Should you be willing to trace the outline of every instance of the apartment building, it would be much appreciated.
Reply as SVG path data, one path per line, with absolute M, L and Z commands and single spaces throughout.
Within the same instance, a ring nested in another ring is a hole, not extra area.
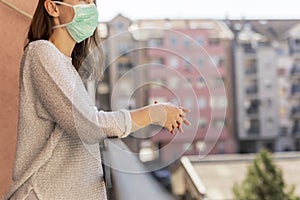
M 210 153 L 230 153 L 235 152 L 235 144 L 233 132 L 233 122 L 231 78 L 231 56 L 230 52 L 232 33 L 223 22 L 212 20 L 137 20 L 131 25 L 136 29 L 140 30 L 140 37 L 147 41 L 147 73 L 148 87 L 147 91 L 149 105 L 155 101 L 162 102 L 171 102 L 178 105 L 182 105 L 192 110 L 189 116 L 189 120 L 194 124 L 190 127 L 183 126 L 184 134 L 177 134 L 173 137 L 167 130 L 156 127 L 152 127 L 148 134 L 149 138 L 145 139 L 145 143 L 141 143 L 141 148 L 147 148 L 151 147 L 155 154 L 151 159 L 156 159 L 166 163 L 179 157 L 184 154 L 202 155 Z
M 289 111 L 290 117 L 290 126 L 289 126 L 291 134 L 295 139 L 296 142 L 295 147 L 296 145 L 296 150 L 300 150 L 300 23 L 297 23 L 289 32 L 288 36 L 288 41 L 290 53 L 291 56 L 293 61 L 291 68 L 288 72 L 290 83 L 290 87 L 287 93 L 289 94 L 290 98 L 290 113 Z
M 297 83 L 292 83 L 291 74 L 290 72 L 295 64 L 294 47 L 295 38 L 290 38 L 290 31 L 298 22 L 294 20 L 239 20 L 226 22 L 236 36 L 233 42 L 234 69 L 236 113 L 236 131 L 239 142 L 239 151 L 243 153 L 257 152 L 260 148 L 264 147 L 274 151 L 285 151 L 296 150 L 295 138 L 291 126 L 291 100 L 295 105 L 299 103 L 291 98 L 296 90 L 292 90 L 292 87 L 297 88 Z M 298 124 L 296 119 L 295 124 Z

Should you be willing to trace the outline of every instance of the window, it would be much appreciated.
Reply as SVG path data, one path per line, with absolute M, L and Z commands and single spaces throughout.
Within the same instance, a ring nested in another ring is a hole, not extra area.
M 268 118 L 267 119 L 267 129 L 269 129 L 269 130 L 273 128 L 274 126 L 274 119 L 270 117 Z
M 128 48 L 128 44 L 124 43 L 119 43 L 118 45 L 118 49 L 120 54 L 124 54 L 128 52 L 129 46 Z
M 209 41 L 209 45 L 212 46 L 218 46 L 220 43 L 220 39 L 218 38 L 210 38 Z
M 118 31 L 122 31 L 124 28 L 124 24 L 122 22 L 118 22 L 117 25 L 117 27 Z
M 277 75 L 281 76 L 285 76 L 286 72 L 286 69 L 283 68 L 279 68 L 277 71 Z
M 279 56 L 284 56 L 285 54 L 285 50 L 282 48 L 278 48 L 274 51 L 276 51 L 276 55 Z
M 219 56 L 211 56 L 211 66 L 216 67 L 222 67 L 224 64 L 224 58 L 223 58 Z
M 190 39 L 185 37 L 184 40 L 184 46 L 187 48 L 189 48 L 191 43 L 191 40 Z
M 159 89 L 163 87 L 164 85 L 165 87 L 166 82 L 165 78 L 161 77 L 160 78 L 156 78 L 156 81 L 155 79 L 154 83 L 151 84 L 151 88 L 155 89 Z M 160 102 L 159 100 L 158 102 Z
M 215 88 L 219 88 L 224 87 L 224 81 L 223 77 L 216 77 L 211 80 L 212 82 L 212 86 Z
M 202 45 L 200 46 L 204 45 L 204 41 L 202 37 L 200 36 L 198 36 L 196 40 L 198 45 Z
M 225 145 L 223 141 L 219 141 L 221 142 L 218 142 L 217 146 L 218 150 L 218 153 L 222 154 L 226 152 L 225 147 Z
M 218 130 L 222 130 L 225 124 L 225 119 L 219 118 L 215 118 L 217 119 L 213 119 L 213 124 L 212 124 L 214 129 Z
M 177 68 L 179 64 L 178 59 L 175 57 L 170 58 L 170 59 L 169 63 L 170 61 L 170 66 L 174 68 Z
M 196 84 L 198 88 L 201 88 L 205 87 L 205 82 L 203 78 L 201 77 L 200 76 L 197 80 L 197 83 Z
M 164 59 L 162 58 L 152 58 L 151 62 L 155 64 L 159 64 L 164 65 Z
M 295 39 L 295 44 L 296 46 L 300 46 L 300 39 Z
M 204 118 L 200 117 L 199 122 L 199 129 L 205 129 L 207 125 L 207 120 Z
M 197 64 L 198 62 L 198 67 L 204 66 L 203 65 L 203 58 L 201 56 L 199 59 L 198 57 L 198 61 Z
M 227 106 L 227 100 L 226 96 L 212 96 L 210 99 L 210 105 L 212 109 L 225 109 Z
M 177 44 L 177 39 L 173 37 L 170 39 L 170 42 L 171 46 L 175 47 Z
M 121 62 L 119 63 L 118 64 L 118 74 L 120 78 L 121 76 L 132 68 L 132 63 L 128 62 Z
M 207 101 L 205 97 L 201 97 L 198 99 L 198 103 L 199 109 L 205 109 L 207 106 Z
M 163 46 L 163 39 L 161 38 L 153 38 L 148 41 L 148 46 L 151 47 L 158 47 Z
M 191 88 L 192 86 L 192 79 L 190 77 L 186 77 L 186 80 L 184 82 L 184 87 L 187 88 Z
M 256 135 L 259 134 L 260 130 L 260 124 L 259 120 L 255 119 L 250 119 L 252 120 L 248 120 L 244 122 L 244 127 L 248 134 Z
M 173 89 L 177 89 L 179 84 L 179 81 L 177 77 L 171 77 L 169 78 L 168 79 L 168 86 L 169 86 Z
M 184 66 L 185 70 L 190 70 L 192 66 L 191 67 L 191 62 L 189 57 L 185 57 L 184 62 Z
M 184 106 L 189 109 L 191 109 L 193 106 L 193 100 L 190 98 L 186 98 L 184 101 Z

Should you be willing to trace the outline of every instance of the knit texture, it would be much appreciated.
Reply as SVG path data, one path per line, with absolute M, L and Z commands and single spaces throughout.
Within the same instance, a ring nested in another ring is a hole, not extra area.
M 98 111 L 93 104 L 78 73 L 73 66 L 70 58 L 61 53 L 50 41 L 41 40 L 29 43 L 25 50 L 20 67 L 20 87 L 19 106 L 18 129 L 17 148 L 10 191 L 4 199 L 26 199 L 28 195 L 34 193 L 40 200 L 59 199 L 82 199 L 87 200 L 106 199 L 106 191 L 103 176 L 99 147 L 98 143 L 104 138 L 110 136 L 126 137 L 131 132 L 131 120 L 129 112 L 125 110 L 110 112 Z

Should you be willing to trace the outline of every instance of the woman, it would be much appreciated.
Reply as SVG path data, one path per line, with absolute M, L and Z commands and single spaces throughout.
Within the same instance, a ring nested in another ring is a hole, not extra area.
M 18 133 L 17 148 L 11 187 L 5 199 L 106 199 L 106 191 L 103 179 L 103 172 L 100 161 L 100 154 L 98 144 L 102 138 L 112 136 L 125 137 L 132 132 L 151 124 L 158 124 L 166 128 L 173 134 L 176 128 L 182 131 L 182 123 L 189 125 L 189 121 L 184 117 L 188 109 L 164 103 L 150 105 L 133 111 L 121 110 L 113 112 L 98 111 L 94 106 L 79 76 L 78 71 L 84 59 L 89 54 L 88 49 L 92 43 L 97 44 L 94 34 L 98 23 L 98 12 L 92 0 L 67 0 L 61 1 L 39 0 L 28 34 L 28 42 L 22 59 L 20 73 L 20 88 Z

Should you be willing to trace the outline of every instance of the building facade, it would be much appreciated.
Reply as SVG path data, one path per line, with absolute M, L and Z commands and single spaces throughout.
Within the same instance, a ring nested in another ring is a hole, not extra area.
M 148 132 L 148 138 L 144 140 L 146 148 L 150 147 L 157 153 L 152 157 L 162 162 L 167 162 L 178 158 L 182 155 L 202 155 L 210 153 L 231 153 L 236 151 L 233 130 L 233 122 L 231 78 L 231 62 L 230 51 L 232 35 L 231 31 L 221 22 L 210 20 L 138 20 L 132 24 L 136 29 L 143 30 L 140 31 L 147 43 L 147 56 L 148 103 L 151 104 L 155 101 L 162 102 L 171 102 L 177 105 L 182 105 L 188 108 L 192 111 L 189 115 L 189 119 L 192 123 L 192 127 L 187 127 L 183 125 L 184 134 L 179 133 L 174 136 L 170 135 L 167 130 L 154 127 Z M 142 142 L 140 148 L 144 148 Z
M 27 36 L 27 33 L 34 10 L 37 4 L 37 0 L 29 0 L 24 3 L 22 1 L 12 0 L 2 0 L 0 3 L 0 23 L 1 27 L 0 34 L 2 40 L 0 44 L 0 61 L 1 59 L 0 67 L 1 71 L 0 104 L 1 109 L 0 116 L 0 128 L 1 126 L 0 138 L 0 200 L 7 190 L 10 184 L 14 159 L 15 153 L 17 128 L 19 87 L 18 83 L 19 79 L 19 68 L 22 54 L 23 54 L 24 43 Z
M 297 124 L 297 115 L 296 108 L 299 102 L 297 99 L 297 76 L 293 71 L 297 58 L 295 54 L 297 37 L 291 35 L 291 31 L 298 21 L 292 20 L 239 20 L 227 23 L 236 36 L 233 42 L 233 48 L 235 84 L 236 114 L 236 131 L 239 142 L 239 152 L 244 153 L 253 153 L 264 147 L 274 151 L 286 151 L 297 150 L 293 128 L 293 124 Z M 293 84 L 295 89 L 293 91 Z M 293 113 L 293 107 L 295 108 Z

